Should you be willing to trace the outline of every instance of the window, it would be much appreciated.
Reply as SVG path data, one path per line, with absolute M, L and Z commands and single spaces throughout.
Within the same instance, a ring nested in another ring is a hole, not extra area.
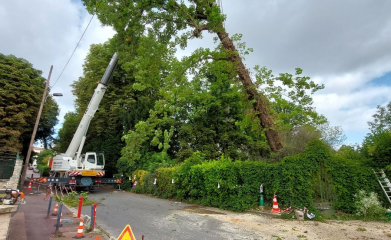
M 103 153 L 98 153 L 97 156 L 97 165 L 104 165 L 105 163 L 104 157 Z
M 90 163 L 95 164 L 96 161 L 95 156 L 96 155 L 88 155 L 87 161 Z

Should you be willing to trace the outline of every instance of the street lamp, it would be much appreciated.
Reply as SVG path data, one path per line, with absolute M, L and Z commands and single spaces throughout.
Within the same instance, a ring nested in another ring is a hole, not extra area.
M 22 175 L 20 181 L 19 189 L 22 190 L 23 188 L 25 177 L 26 177 L 26 173 L 31 155 L 32 148 L 36 134 L 38 127 L 39 122 L 42 112 L 44 103 L 46 99 L 47 90 L 48 88 L 51 75 L 53 68 L 53 66 L 51 66 L 48 78 L 45 84 L 44 92 L 42 98 L 40 106 L 38 113 L 33 131 L 28 150 L 27 155 L 25 161 L 24 167 L 22 171 Z M 62 93 L 54 93 L 51 95 L 56 96 L 63 96 Z

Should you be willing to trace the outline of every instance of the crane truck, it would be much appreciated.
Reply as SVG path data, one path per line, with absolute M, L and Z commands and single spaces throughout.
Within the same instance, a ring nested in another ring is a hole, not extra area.
M 104 168 L 105 164 L 105 160 L 103 152 L 86 152 L 82 154 L 83 147 L 86 139 L 86 136 L 91 120 L 98 109 L 100 103 L 105 93 L 111 77 L 118 63 L 118 55 L 116 52 L 109 63 L 103 76 L 97 86 L 79 125 L 66 152 L 54 156 L 49 162 L 49 167 L 51 168 L 50 177 L 47 178 L 47 182 L 55 186 L 66 187 L 76 187 L 91 190 L 104 183 L 120 183 L 120 179 L 114 178 L 109 178 L 105 177 L 105 172 Z

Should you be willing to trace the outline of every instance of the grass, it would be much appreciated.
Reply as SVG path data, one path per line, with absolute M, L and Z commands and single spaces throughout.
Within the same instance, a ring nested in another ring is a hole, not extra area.
M 79 200 L 77 199 L 69 199 L 66 197 L 64 197 L 61 201 L 67 205 L 71 207 L 77 207 L 79 204 Z M 88 206 L 93 204 L 97 202 L 93 201 L 92 201 L 88 199 L 83 199 L 83 204 L 81 205 L 86 206 Z
M 383 216 L 374 217 L 370 218 L 361 216 L 355 214 L 341 213 L 337 213 L 337 214 L 330 218 L 327 219 L 334 220 L 340 220 L 345 221 L 354 220 L 371 221 L 379 221 L 390 222 L 390 221 L 385 215 Z
M 82 196 L 83 196 L 83 206 L 88 206 L 93 204 L 97 202 L 93 201 L 92 201 L 88 199 L 87 192 L 81 192 L 80 194 L 76 192 L 72 192 L 67 195 L 65 195 L 62 197 L 56 196 L 56 201 L 58 202 L 62 202 L 67 205 L 71 207 L 77 207 L 79 204 L 79 197 Z

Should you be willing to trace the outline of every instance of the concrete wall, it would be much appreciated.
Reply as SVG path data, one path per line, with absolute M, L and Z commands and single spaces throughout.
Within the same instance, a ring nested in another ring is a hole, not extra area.
M 8 188 L 17 189 L 18 187 L 19 181 L 21 176 L 21 172 L 23 167 L 23 161 L 18 159 L 15 162 L 15 164 L 12 177 L 7 181 L 7 179 L 2 179 L 0 187 L 1 190 L 1 188 L 5 189 Z

